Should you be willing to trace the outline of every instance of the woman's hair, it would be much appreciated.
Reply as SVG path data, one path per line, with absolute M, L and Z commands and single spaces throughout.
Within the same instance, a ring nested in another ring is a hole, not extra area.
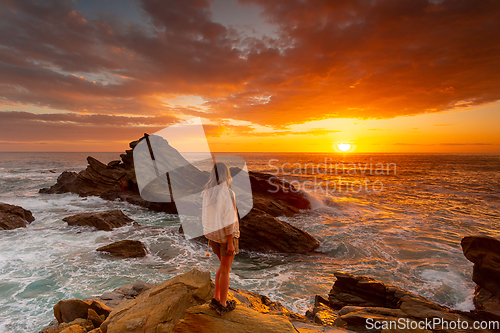
M 214 204 L 218 194 L 218 191 L 216 191 L 218 183 L 217 182 L 217 176 L 218 174 L 219 184 L 227 183 L 228 188 L 230 188 L 230 184 L 232 180 L 232 178 L 228 168 L 225 163 L 219 162 L 215 164 L 210 175 L 208 182 L 206 183 L 202 192 L 203 193 L 208 195 L 208 204 Z
M 204 191 L 208 189 L 213 188 L 218 185 L 217 180 L 217 174 L 218 176 L 219 184 L 223 184 L 226 181 L 229 188 L 231 183 L 232 179 L 230 172 L 226 164 L 222 162 L 217 162 L 212 170 L 208 181 L 204 187 Z

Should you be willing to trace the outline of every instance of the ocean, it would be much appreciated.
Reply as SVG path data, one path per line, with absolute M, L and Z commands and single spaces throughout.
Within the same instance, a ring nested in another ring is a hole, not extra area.
M 268 172 L 287 180 L 306 191 L 314 208 L 293 216 L 279 218 L 310 233 L 319 240 L 320 246 L 314 253 L 306 255 L 264 254 L 241 251 L 235 258 L 230 275 L 231 287 L 242 288 L 263 294 L 302 315 L 312 305 L 315 294 L 327 295 L 334 281 L 334 272 L 338 270 L 372 277 L 407 289 L 455 309 L 468 310 L 473 308 L 472 264 L 462 254 L 460 241 L 466 235 L 486 235 L 500 239 L 500 155 L 445 154 L 234 153 L 246 159 L 248 170 Z M 119 158 L 119 153 L 0 153 L 0 202 L 18 205 L 31 210 L 36 220 L 26 228 L 0 232 L 0 332 L 37 332 L 54 319 L 52 307 L 60 300 L 98 295 L 133 281 L 160 282 L 195 268 L 212 271 L 212 280 L 218 265 L 217 256 L 205 257 L 206 246 L 187 241 L 177 231 L 179 224 L 172 215 L 153 212 L 124 202 L 103 200 L 97 197 L 82 198 L 72 194 L 38 194 L 39 189 L 53 185 L 62 171 L 80 171 L 86 167 L 86 157 L 90 155 L 105 163 Z M 108 232 L 68 226 L 61 218 L 77 213 L 110 210 L 119 209 L 142 225 L 167 225 L 163 229 L 141 230 L 125 227 Z M 102 257 L 94 249 L 112 242 L 129 238 L 143 241 L 151 252 L 147 257 L 138 259 L 111 259 Z

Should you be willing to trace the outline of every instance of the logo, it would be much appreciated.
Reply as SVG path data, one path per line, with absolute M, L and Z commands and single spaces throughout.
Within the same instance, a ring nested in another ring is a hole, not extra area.
M 242 157 L 234 155 L 213 155 L 210 151 L 202 123 L 200 118 L 193 118 L 163 129 L 151 135 L 146 134 L 133 150 L 133 154 L 136 177 L 141 197 L 149 202 L 174 203 L 176 207 L 186 238 L 192 238 L 204 235 L 202 220 L 202 214 L 203 192 L 214 169 L 218 180 L 221 171 L 216 169 L 215 165 L 225 164 L 229 170 L 232 178 L 230 188 L 234 192 L 237 210 L 241 219 L 253 208 L 252 192 L 246 162 Z

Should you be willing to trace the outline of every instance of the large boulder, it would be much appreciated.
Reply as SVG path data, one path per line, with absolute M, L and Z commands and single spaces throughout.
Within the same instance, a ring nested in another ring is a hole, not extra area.
M 461 242 L 462 249 L 464 254 L 467 259 L 474 263 L 472 280 L 477 284 L 496 296 L 500 296 L 500 241 L 496 240 L 495 238 L 482 236 L 472 236 L 470 237 L 464 237 Z
M 275 218 L 281 216 L 291 216 L 303 209 L 310 209 L 311 205 L 304 192 L 298 189 L 288 182 L 279 179 L 273 175 L 255 172 L 248 172 L 252 189 L 253 208 L 250 213 L 243 217 L 241 225 L 245 226 L 241 234 L 240 248 L 245 250 L 262 251 L 294 252 L 303 253 L 312 251 L 318 247 L 319 243 L 310 235 L 303 231 Z M 121 200 L 144 207 L 153 211 L 177 214 L 176 204 L 169 202 L 153 202 L 143 199 L 139 193 L 133 161 L 133 150 L 144 137 L 130 143 L 130 149 L 120 156 L 122 161 L 112 161 L 106 165 L 89 156 L 87 168 L 78 173 L 65 172 L 59 176 L 56 184 L 49 188 L 40 189 L 40 193 L 64 193 L 69 192 L 84 196 L 95 195 L 107 200 Z M 170 146 L 166 140 L 161 145 L 161 154 L 174 161 L 176 165 L 187 164 L 180 172 L 186 177 L 174 177 L 183 180 L 198 184 L 204 184 L 208 180 L 209 172 L 203 172 L 188 163 L 177 150 Z M 239 172 L 245 172 L 240 168 L 231 166 L 230 171 L 233 176 Z M 279 236 L 273 238 L 269 235 Z
M 54 315 L 59 323 L 69 323 L 79 318 L 88 319 L 89 309 L 91 309 L 99 315 L 103 315 L 106 319 L 113 309 L 98 301 L 86 301 L 78 299 L 70 299 L 68 300 L 62 300 L 57 303 L 54 307 Z
M 276 218 L 264 211 L 254 208 L 240 222 L 240 238 L 239 240 L 240 248 L 248 250 L 263 252 L 301 253 L 307 253 L 316 249 L 320 244 L 314 237 L 298 228 Z
M 124 213 L 119 210 L 112 210 L 108 211 L 97 212 L 87 213 L 81 213 L 63 218 L 63 221 L 67 222 L 71 226 L 88 226 L 96 228 L 99 230 L 110 231 L 116 228 L 122 227 L 128 224 L 135 223 L 134 220 L 125 215 Z
M 135 299 L 126 301 L 119 304 L 113 311 L 100 328 L 104 333 L 125 332 L 169 332 L 178 320 L 184 317 L 186 309 L 196 305 L 200 305 L 210 300 L 213 296 L 213 289 L 210 282 L 210 273 L 193 270 L 187 273 L 177 276 L 144 292 Z
M 478 312 L 482 314 L 487 320 L 500 320 L 500 241 L 492 237 L 478 236 L 471 236 L 462 238 L 461 245 L 465 257 L 474 263 L 472 279 L 477 285 L 475 289 L 474 298 L 474 304 Z
M 0 203 L 0 230 L 10 230 L 18 228 L 26 227 L 28 223 L 32 223 L 35 219 L 30 211 L 23 208 L 19 206 L 12 205 L 4 203 Z
M 120 258 L 135 258 L 142 257 L 146 256 L 148 252 L 145 246 L 142 242 L 134 240 L 122 240 L 96 249 L 96 251 L 105 252 L 112 256 Z

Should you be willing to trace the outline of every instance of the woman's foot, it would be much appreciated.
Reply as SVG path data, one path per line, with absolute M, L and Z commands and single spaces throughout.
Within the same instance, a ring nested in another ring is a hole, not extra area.
M 221 303 L 220 305 L 216 310 L 217 313 L 221 316 L 225 313 L 229 312 L 235 309 L 236 305 L 236 301 L 234 300 L 227 300 L 226 302 L 226 306 L 223 306 Z
M 211 303 L 210 301 L 209 307 L 214 310 L 215 310 L 219 307 L 221 306 L 220 302 L 214 298 L 212 298 Z

